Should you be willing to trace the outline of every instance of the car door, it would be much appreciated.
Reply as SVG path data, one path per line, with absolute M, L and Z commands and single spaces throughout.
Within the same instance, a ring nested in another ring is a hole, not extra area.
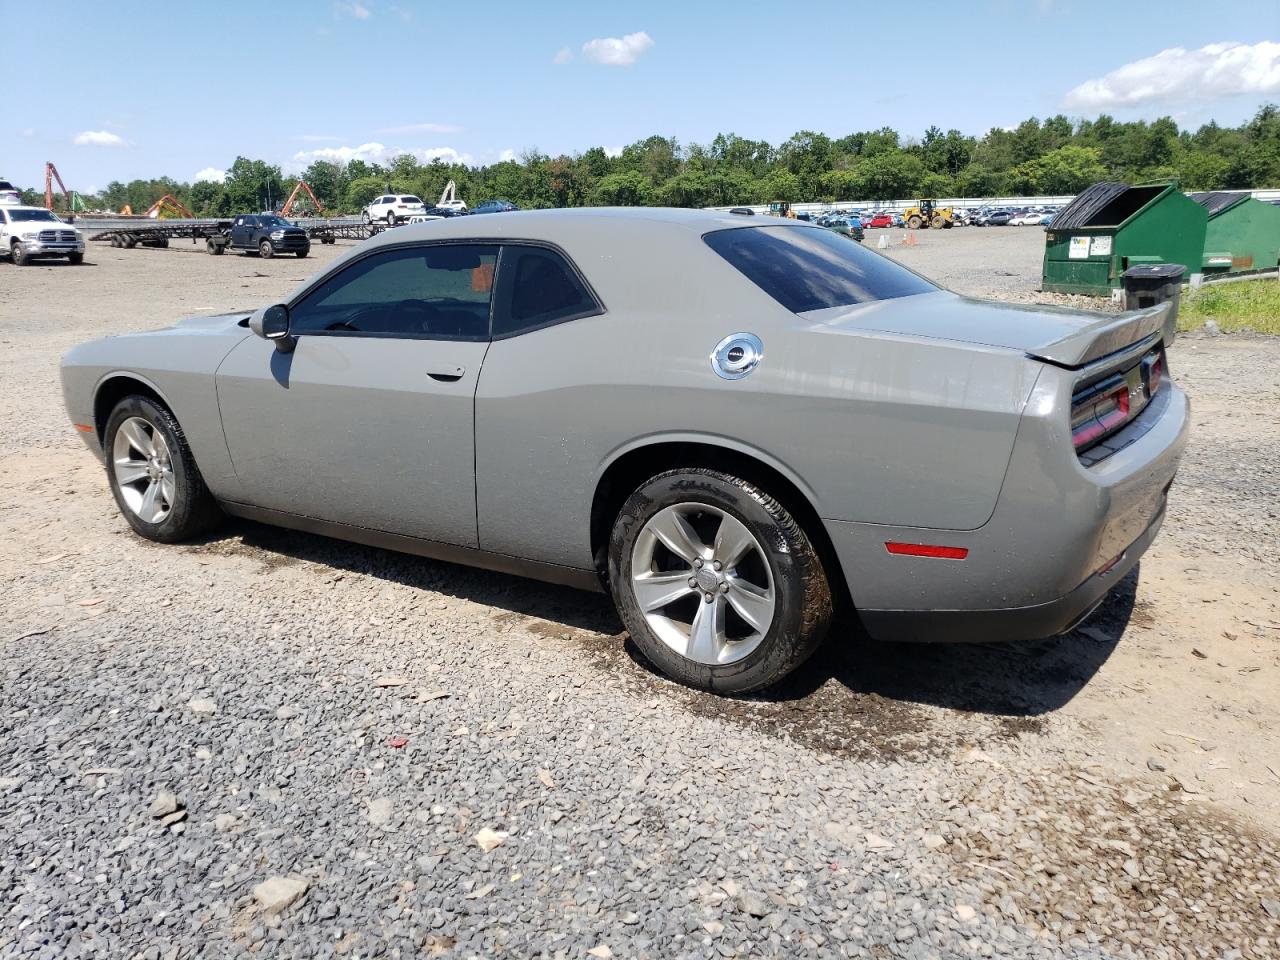
M 489 340 L 490 306 L 498 247 L 472 244 L 417 244 L 378 248 L 318 282 L 289 305 L 294 349 L 286 354 L 259 336 L 246 338 L 224 359 L 215 377 L 227 446 L 247 503 L 267 509 L 464 546 L 477 545 L 473 410 L 476 385 Z
M 233 223 L 231 240 L 234 247 L 245 247 L 251 244 L 252 236 L 251 238 L 252 228 L 250 221 L 255 218 L 243 215 L 237 217 Z

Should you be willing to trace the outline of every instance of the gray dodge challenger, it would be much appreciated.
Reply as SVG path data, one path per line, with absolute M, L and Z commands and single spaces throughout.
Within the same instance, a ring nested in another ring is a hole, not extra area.
M 984 302 L 955 295 L 844 236 L 799 222 L 735 213 L 654 209 L 577 209 L 442 220 L 383 232 L 336 261 L 279 305 L 181 321 L 171 329 L 105 339 L 73 348 L 61 368 L 70 420 L 102 461 L 121 513 L 142 537 L 176 543 L 208 530 L 223 514 L 611 593 L 624 624 L 643 654 L 674 680 L 723 693 L 744 693 L 775 683 L 814 653 L 837 611 L 847 608 L 873 638 L 967 642 L 1043 638 L 1073 629 L 1138 561 L 1158 531 L 1188 430 L 1188 402 L 1165 366 L 1167 305 L 1119 315 Z

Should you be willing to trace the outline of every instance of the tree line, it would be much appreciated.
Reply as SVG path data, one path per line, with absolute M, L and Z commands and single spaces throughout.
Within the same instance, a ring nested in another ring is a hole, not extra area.
M 882 200 L 912 197 L 1054 195 L 1073 194 L 1100 180 L 1144 181 L 1177 178 L 1186 190 L 1280 188 L 1280 107 L 1269 103 L 1238 128 L 1209 123 L 1194 130 L 1180 130 L 1173 118 L 1122 123 L 1109 116 L 1073 121 L 1063 115 L 1025 120 L 1014 129 L 993 128 L 980 138 L 931 126 L 920 139 L 905 138 L 889 127 L 836 137 L 804 130 L 778 145 L 720 133 L 708 144 L 683 144 L 657 134 L 630 144 L 614 156 L 598 146 L 573 155 L 550 156 L 533 149 L 519 158 L 483 166 L 420 161 L 405 153 L 387 163 L 314 161 L 299 177 L 285 176 L 278 165 L 237 157 L 223 182 L 184 183 L 169 178 L 113 182 L 98 194 L 82 198 L 91 209 L 144 211 L 165 193 L 175 196 L 199 216 L 216 216 L 278 208 L 300 178 L 308 183 L 330 213 L 353 213 L 384 192 L 413 193 L 433 204 L 449 180 L 456 181 L 460 196 L 473 205 L 489 198 L 505 198 L 526 209 L 594 205 L 705 207 L 776 201 Z M 294 211 L 309 212 L 309 204 L 300 204 Z M 28 202 L 43 199 L 28 190 Z

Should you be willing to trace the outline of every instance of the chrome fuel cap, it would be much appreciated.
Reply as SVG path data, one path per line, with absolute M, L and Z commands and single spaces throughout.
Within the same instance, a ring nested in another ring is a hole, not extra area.
M 717 375 L 728 380 L 735 380 L 743 378 L 753 371 L 763 358 L 763 346 L 760 338 L 751 333 L 741 332 L 726 337 L 717 345 L 710 357 L 711 365 Z

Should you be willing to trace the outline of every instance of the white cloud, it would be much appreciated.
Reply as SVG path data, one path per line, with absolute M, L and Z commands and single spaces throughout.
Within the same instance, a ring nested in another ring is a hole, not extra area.
M 568 47 L 563 47 L 554 55 L 552 63 L 559 65 L 569 63 L 573 58 L 572 50 Z
M 220 183 L 225 183 L 227 176 L 227 172 L 221 169 L 212 167 L 207 167 L 197 172 L 193 177 L 193 182 L 203 182 L 201 181 Z
M 356 146 L 327 147 L 295 153 L 292 159 L 294 165 L 301 168 L 317 160 L 327 160 L 345 164 L 355 158 L 370 163 L 387 164 L 397 156 L 410 155 L 425 164 L 437 159 L 447 163 L 459 163 L 469 165 L 473 163 L 472 155 L 447 147 L 417 148 L 392 148 L 378 142 L 371 142 Z
M 35 136 L 36 132 L 35 128 L 24 128 L 22 131 L 22 136 L 25 138 L 31 138 Z
M 304 134 L 294 136 L 290 139 L 301 142 L 312 142 L 316 143 L 331 142 L 340 142 L 341 138 L 336 136 L 326 135 Z
M 517 159 L 517 155 L 514 149 L 508 148 L 501 151 L 499 155 L 499 162 L 515 161 Z
M 1172 48 L 1125 65 L 1103 76 L 1078 85 L 1067 93 L 1063 103 L 1068 109 L 1089 112 L 1136 106 L 1155 101 L 1203 102 L 1241 94 L 1265 95 L 1280 92 L 1280 42 L 1262 41 L 1256 44 L 1214 43 L 1195 50 Z
M 584 57 L 600 64 L 626 66 L 633 64 L 641 54 L 654 45 L 654 40 L 644 31 L 625 35 L 621 38 L 595 38 L 583 44 L 582 53 Z
M 76 135 L 73 140 L 74 145 L 113 146 L 124 146 L 127 142 L 118 135 L 107 131 L 85 131 Z
M 413 12 L 409 9 L 398 6 L 392 6 L 390 9 L 391 13 L 395 15 L 401 19 L 401 21 L 407 23 L 413 21 Z
M 441 133 L 448 134 L 461 132 L 461 128 L 455 125 L 434 123 L 420 123 L 380 129 L 375 132 L 381 134 L 433 133 Z
M 624 147 L 618 146 L 606 146 L 602 148 L 607 157 L 614 158 L 621 156 Z
M 366 20 L 370 18 L 371 14 L 370 10 L 358 2 L 349 2 L 347 3 L 336 3 L 334 8 L 337 15 L 347 15 L 360 20 Z

